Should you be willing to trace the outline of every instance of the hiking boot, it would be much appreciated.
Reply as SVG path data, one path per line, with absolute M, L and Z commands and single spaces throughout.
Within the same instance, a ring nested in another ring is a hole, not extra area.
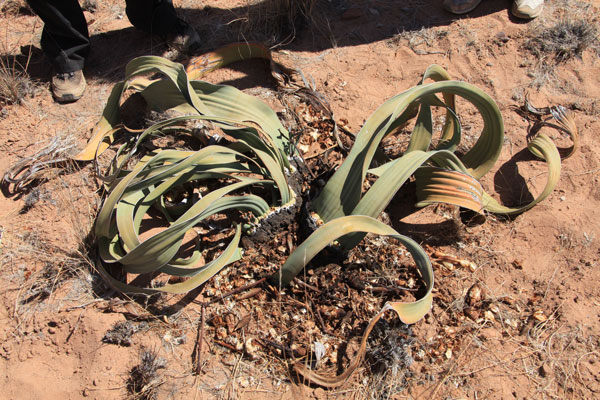
M 444 5 L 444 9 L 454 14 L 464 14 L 469 12 L 473 10 L 480 4 L 481 0 L 444 0 L 443 7 Z
M 182 33 L 172 36 L 169 41 L 171 46 L 180 52 L 190 54 L 194 53 L 200 50 L 202 42 L 200 36 L 193 27 L 184 21 L 180 20 L 182 27 Z
M 512 13 L 515 17 L 523 19 L 532 19 L 537 17 L 541 14 L 543 7 L 544 0 L 515 0 L 512 7 Z
M 52 79 L 52 91 L 55 101 L 62 103 L 75 102 L 83 96 L 86 86 L 86 82 L 82 70 L 72 72 L 62 73 L 55 74 Z

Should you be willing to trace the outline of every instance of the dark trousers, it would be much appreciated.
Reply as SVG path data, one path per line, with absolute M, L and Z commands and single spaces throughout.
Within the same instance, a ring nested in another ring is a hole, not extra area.
M 83 69 L 86 58 L 90 50 L 90 43 L 87 25 L 83 12 L 77 0 L 28 0 L 30 7 L 42 20 L 44 24 L 41 40 L 41 46 L 45 54 L 49 57 L 58 73 L 72 72 Z M 160 35 L 183 33 L 185 27 L 182 21 L 177 17 L 171 0 L 126 0 L 126 10 L 127 16 L 132 25 L 141 30 L 150 33 Z

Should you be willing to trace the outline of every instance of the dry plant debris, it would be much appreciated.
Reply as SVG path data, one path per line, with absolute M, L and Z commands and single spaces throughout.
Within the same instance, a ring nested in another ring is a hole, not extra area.
M 57 135 L 51 139 L 49 143 L 31 156 L 24 158 L 10 167 L 4 174 L 2 178 L 1 183 L 8 192 L 17 193 L 24 193 L 33 183 L 46 180 L 54 174 L 59 174 L 66 171 L 74 171 L 78 166 L 70 159 L 76 148 L 75 138 L 70 135 Z
M 114 344 L 121 346 L 131 346 L 132 342 L 132 336 L 136 333 L 142 330 L 146 330 L 148 328 L 147 323 L 143 322 L 136 323 L 131 321 L 121 321 L 114 324 L 104 335 L 102 339 L 103 343 Z
M 132 368 L 127 383 L 127 389 L 132 399 L 139 400 L 154 400 L 158 398 L 158 394 L 157 390 L 164 382 L 159 370 L 166 368 L 166 360 L 158 355 L 156 350 L 143 348 L 139 354 L 140 363 Z

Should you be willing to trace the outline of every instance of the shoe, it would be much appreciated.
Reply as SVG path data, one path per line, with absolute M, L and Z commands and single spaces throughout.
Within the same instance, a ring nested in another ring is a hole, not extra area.
M 193 27 L 184 21 L 180 19 L 180 25 L 181 23 L 183 33 L 177 34 L 171 37 L 169 41 L 171 46 L 175 48 L 178 51 L 184 53 L 191 54 L 200 50 L 202 43 L 200 36 Z
M 52 93 L 55 100 L 60 103 L 67 103 L 76 101 L 82 97 L 86 88 L 86 82 L 82 70 L 71 72 L 55 74 L 52 79 Z
M 537 17 L 541 14 L 543 7 L 544 0 L 514 0 L 512 8 L 512 13 L 515 17 L 523 19 L 532 19 Z
M 473 10 L 480 4 L 481 0 L 444 0 L 443 7 L 444 5 L 444 9 L 454 14 L 464 14 L 469 12 Z

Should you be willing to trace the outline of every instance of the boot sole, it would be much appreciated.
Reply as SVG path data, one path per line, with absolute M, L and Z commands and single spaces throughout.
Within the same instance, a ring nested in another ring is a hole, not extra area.
M 53 90 L 52 89 L 52 94 L 55 101 L 59 103 L 71 103 L 76 101 L 83 97 L 84 94 L 87 86 L 87 85 L 84 79 L 83 83 L 83 87 L 80 91 L 73 93 L 68 93 L 58 94 Z
M 449 12 L 456 15 L 460 15 L 468 13 L 474 10 L 481 2 L 481 0 L 480 0 L 473 5 L 467 9 L 460 11 L 456 11 L 452 10 L 450 6 L 444 6 L 444 9 Z
M 70 103 L 75 102 L 81 98 L 83 97 L 83 93 L 80 95 L 76 95 L 70 94 L 59 96 L 53 95 L 55 101 L 59 103 Z

